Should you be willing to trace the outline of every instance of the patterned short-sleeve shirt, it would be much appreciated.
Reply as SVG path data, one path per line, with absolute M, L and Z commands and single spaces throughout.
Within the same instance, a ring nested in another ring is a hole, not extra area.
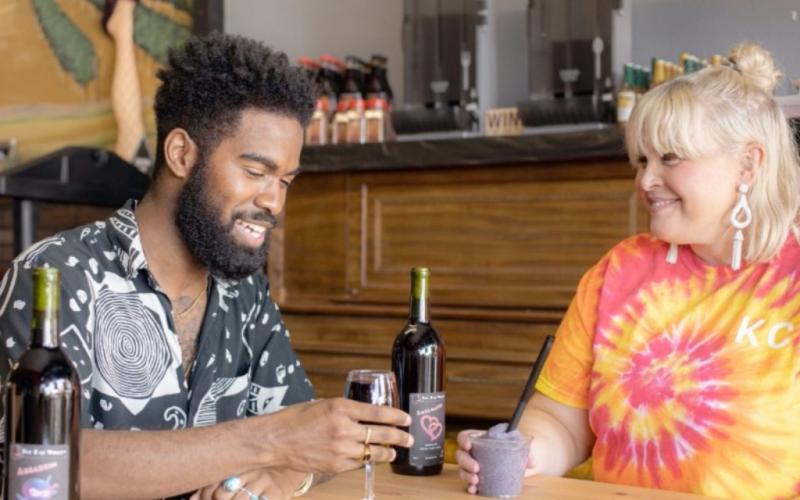
M 276 304 L 271 299 L 266 278 L 260 272 L 240 281 L 209 277 L 207 307 L 198 340 L 196 355 L 187 381 L 182 365 L 182 356 L 169 300 L 148 269 L 131 201 L 107 219 L 58 234 L 32 246 L 15 260 L 0 284 L 0 370 L 4 382 L 10 369 L 30 342 L 32 282 L 31 269 L 40 266 L 54 266 L 61 270 L 60 344 L 75 366 L 80 377 L 82 397 L 82 426 L 99 429 L 134 430 L 177 429 L 212 425 L 223 421 L 272 412 L 289 405 L 314 399 L 312 386 L 290 343 L 289 335 Z

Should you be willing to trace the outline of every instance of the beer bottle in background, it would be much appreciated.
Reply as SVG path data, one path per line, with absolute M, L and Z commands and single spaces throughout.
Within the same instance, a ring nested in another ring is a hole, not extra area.
M 360 144 L 366 142 L 366 125 L 364 113 L 365 104 L 364 95 L 365 84 L 364 79 L 364 63 L 358 58 L 354 56 L 347 56 L 346 60 L 347 64 L 347 70 L 344 83 L 343 92 L 339 98 L 341 103 L 347 103 L 345 112 L 347 118 L 346 131 L 345 135 L 347 144 Z
M 636 101 L 635 84 L 635 66 L 631 63 L 627 63 L 624 68 L 624 74 L 623 85 L 617 95 L 617 122 L 623 125 L 627 123 Z
M 445 419 L 445 345 L 430 322 L 429 285 L 430 271 L 426 268 L 413 268 L 411 272 L 411 298 L 408 322 L 395 339 L 392 352 L 392 367 L 397 381 L 401 408 L 412 416 L 412 423 L 408 431 L 415 438 L 412 448 L 396 448 L 397 455 L 392 464 L 392 470 L 396 473 L 410 475 L 431 475 L 440 473 L 443 468 Z
M 54 500 L 79 500 L 78 452 L 80 425 L 80 390 L 77 374 L 71 363 L 59 346 L 58 319 L 60 282 L 58 270 L 53 268 L 38 268 L 33 271 L 33 312 L 31 344 L 10 372 L 5 394 L 4 498 L 46 498 Z
M 389 91 L 385 85 L 386 79 L 386 58 L 379 55 L 373 55 L 370 64 L 370 72 L 367 79 L 366 88 L 365 118 L 366 124 L 366 142 L 384 142 L 389 135 L 388 131 L 391 120 Z
M 315 61 L 307 57 L 303 56 L 298 59 L 299 66 L 303 67 L 309 80 L 314 83 L 316 96 L 316 102 L 314 111 L 305 130 L 305 145 L 323 145 L 328 143 L 328 122 L 329 100 L 325 85 L 324 74 L 320 65 Z
M 338 96 L 343 85 L 344 75 L 346 68 L 345 64 L 337 58 L 329 54 L 320 55 L 320 62 L 326 78 L 330 83 L 334 97 Z
M 661 59 L 653 58 L 652 67 L 652 78 L 650 88 L 654 88 L 662 83 L 667 80 L 667 73 L 666 62 Z
M 347 56 L 347 67 L 340 93 L 338 97 L 337 108 L 333 121 L 332 144 L 359 143 L 365 143 L 366 133 L 364 117 L 364 97 L 362 93 L 363 77 L 360 60 L 354 56 Z
M 390 106 L 393 101 L 393 92 L 389 83 L 388 76 L 388 60 L 385 56 L 378 54 L 372 54 L 370 62 L 370 66 L 373 68 L 371 75 L 374 78 L 378 80 L 378 86 L 386 93 Z M 370 91 L 369 84 L 368 85 L 368 92 Z

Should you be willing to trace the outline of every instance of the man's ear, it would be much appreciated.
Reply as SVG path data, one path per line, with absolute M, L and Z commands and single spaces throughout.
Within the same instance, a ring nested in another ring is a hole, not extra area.
M 165 140 L 164 145 L 165 163 L 168 170 L 176 177 L 182 179 L 186 179 L 189 175 L 194 167 L 198 157 L 198 148 L 196 144 L 185 129 L 179 128 L 175 128 L 169 132 Z
M 758 173 L 764 162 L 766 152 L 764 146 L 758 143 L 749 143 L 745 148 L 743 154 L 741 178 L 750 185 Z

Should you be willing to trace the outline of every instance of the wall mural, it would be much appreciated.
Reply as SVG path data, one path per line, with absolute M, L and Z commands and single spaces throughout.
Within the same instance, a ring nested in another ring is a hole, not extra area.
M 117 133 L 117 123 L 112 112 L 110 99 L 115 60 L 115 44 L 100 24 L 107 0 L 5 0 L 0 3 L 0 120 L 0 142 L 14 138 L 17 142 L 17 161 L 24 161 L 66 145 L 86 145 L 113 148 Z M 133 8 L 134 61 L 141 94 L 141 112 L 148 144 L 153 148 L 155 129 L 152 109 L 153 97 L 159 83 L 155 75 L 159 66 L 165 62 L 169 48 L 183 43 L 191 34 L 192 0 L 138 0 Z

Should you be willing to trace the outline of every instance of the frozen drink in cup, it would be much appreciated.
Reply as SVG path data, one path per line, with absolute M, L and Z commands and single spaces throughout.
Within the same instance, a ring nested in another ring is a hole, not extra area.
M 516 430 L 506 433 L 507 423 L 502 423 L 492 427 L 485 433 L 471 437 L 471 454 L 479 465 L 477 490 L 479 495 L 490 497 L 501 497 L 505 498 L 518 496 L 522 490 L 524 474 L 528 461 L 530 445 L 530 439 Z

